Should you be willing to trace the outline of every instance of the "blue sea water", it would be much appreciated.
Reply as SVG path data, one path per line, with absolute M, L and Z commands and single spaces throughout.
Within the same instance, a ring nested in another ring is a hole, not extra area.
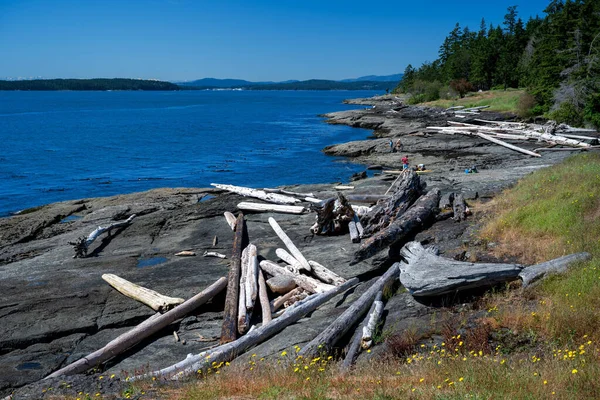
M 370 132 L 343 126 L 325 124 L 319 114 L 355 108 L 341 103 L 344 98 L 373 96 L 376 92 L 250 91 L 114 92 L 0 92 L 0 217 L 22 209 L 64 200 L 121 194 L 161 187 L 205 187 L 214 182 L 259 187 L 270 187 L 287 184 L 347 181 L 351 175 L 364 167 L 325 155 L 320 151 L 325 145 L 365 138 Z

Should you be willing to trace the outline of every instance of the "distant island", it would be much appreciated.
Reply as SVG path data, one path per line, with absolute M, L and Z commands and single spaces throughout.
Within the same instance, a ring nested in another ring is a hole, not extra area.
M 377 76 L 373 75 L 352 79 L 336 80 L 326 80 L 314 79 L 302 81 L 292 80 L 281 82 L 254 82 L 238 79 L 226 79 L 206 78 L 188 82 L 179 82 L 175 83 L 163 81 L 119 78 L 108 79 L 104 78 L 86 79 L 43 79 L 10 81 L 6 80 L 0 80 L 0 91 L 56 91 L 60 90 L 81 91 L 166 91 L 189 90 L 230 90 L 234 89 L 241 90 L 364 90 L 389 91 L 397 86 L 402 74 L 385 76 Z
M 8 81 L 4 80 L 0 81 L 0 90 L 9 91 L 53 91 L 62 90 L 85 91 L 129 90 L 152 91 L 176 91 L 181 89 L 178 85 L 168 82 L 152 80 L 117 78 L 112 79 L 99 78 L 95 79 L 42 79 L 30 80 Z

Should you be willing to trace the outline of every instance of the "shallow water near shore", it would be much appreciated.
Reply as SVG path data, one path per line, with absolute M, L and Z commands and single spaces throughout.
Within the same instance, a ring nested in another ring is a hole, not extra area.
M 207 187 L 211 182 L 263 187 L 291 184 L 347 181 L 351 174 L 363 170 L 361 166 L 325 155 L 320 150 L 327 145 L 366 138 L 369 131 L 338 125 L 325 124 L 319 114 L 362 107 L 340 103 L 343 99 L 353 97 L 369 97 L 378 93 L 369 91 L 332 91 L 324 92 L 302 91 L 191 91 L 169 92 L 0 92 L 0 217 L 17 211 L 57 201 L 128 193 L 160 187 Z

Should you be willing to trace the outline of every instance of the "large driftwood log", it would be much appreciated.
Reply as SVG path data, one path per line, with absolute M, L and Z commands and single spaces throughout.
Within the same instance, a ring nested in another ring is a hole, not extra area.
M 374 305 L 373 311 L 368 315 L 368 320 L 367 325 L 363 327 L 362 331 L 361 346 L 364 350 L 370 348 L 373 342 L 373 337 L 378 326 L 381 317 L 383 312 L 383 301 L 376 301 L 372 304 Z
M 273 217 L 269 217 L 268 221 L 271 226 L 277 235 L 282 241 L 285 245 L 293 257 L 301 264 L 302 268 L 307 271 L 311 271 L 311 268 L 306 259 L 279 225 Z
M 298 275 L 303 268 L 302 267 L 302 266 L 298 260 L 296 259 L 290 254 L 285 250 L 280 248 L 276 248 L 276 254 L 278 257 L 289 265 L 288 269 L 294 273 Z
M 337 199 L 330 199 L 326 202 L 323 202 L 313 206 L 312 208 L 317 214 L 315 224 L 309 229 L 313 234 L 322 235 L 333 235 L 345 232 L 348 225 L 353 219 L 355 213 L 353 208 L 344 195 L 340 191 L 337 194 Z
M 395 220 L 386 228 L 363 241 L 359 250 L 355 252 L 353 261 L 350 264 L 354 264 L 370 257 L 387 247 L 399 244 L 406 239 L 409 234 L 420 228 L 430 219 L 435 215 L 439 201 L 440 193 L 439 189 L 434 189 L 418 199 L 404 214 Z
M 264 212 L 274 212 L 281 213 L 298 214 L 302 214 L 306 209 L 301 206 L 282 205 L 272 204 L 267 204 L 248 202 L 242 202 L 237 205 L 238 209 L 245 211 Z
M 233 341 L 237 338 L 237 321 L 238 315 L 240 282 L 242 249 L 244 248 L 245 235 L 246 227 L 243 213 L 239 213 L 236 221 L 230 270 L 228 276 L 228 283 L 224 311 L 224 315 L 220 340 L 221 344 Z
M 103 274 L 102 278 L 114 288 L 121 293 L 129 297 L 141 302 L 156 311 L 162 312 L 167 311 L 175 306 L 184 302 L 185 300 L 181 298 L 176 298 L 165 296 L 153 290 L 140 286 L 113 274 Z
M 376 295 L 369 311 L 359 326 L 354 333 L 351 339 L 344 359 L 340 365 L 340 372 L 347 372 L 350 368 L 354 362 L 358 355 L 361 349 L 362 336 L 363 328 L 369 323 L 370 317 L 374 310 L 377 302 L 382 300 L 383 292 L 379 290 Z
M 522 270 L 519 275 L 523 282 L 523 287 L 527 287 L 527 286 L 551 273 L 564 273 L 570 264 L 575 262 L 588 260 L 592 256 L 586 252 L 582 252 L 569 255 L 538 264 L 527 267 Z
M 498 144 L 502 146 L 521 153 L 536 157 L 541 157 L 541 155 L 537 153 L 518 147 L 495 138 L 489 135 L 479 132 L 475 132 L 475 135 L 479 136 L 479 137 L 492 142 Z
M 227 283 L 227 279 L 223 277 L 198 294 L 166 313 L 153 316 L 135 328 L 120 336 L 110 342 L 104 347 L 69 365 L 49 375 L 46 379 L 61 376 L 72 375 L 84 372 L 91 368 L 96 367 L 118 355 L 137 344 L 146 338 L 161 330 L 173 322 L 182 318 L 208 301 L 224 289 Z
M 256 246 L 250 243 L 247 248 L 248 252 L 248 257 L 246 269 L 247 270 L 246 277 L 246 297 L 245 301 L 246 309 L 250 315 L 253 310 L 258 294 L 258 274 L 259 266 L 258 268 L 257 250 Z
M 288 301 L 288 300 L 297 295 L 304 292 L 304 289 L 300 288 L 297 288 L 293 289 L 287 293 L 274 299 L 270 304 L 270 308 L 272 312 L 275 312 Z
M 455 195 L 454 192 L 448 192 L 442 195 L 440 200 L 439 205 L 440 210 L 443 210 L 452 208 L 454 200 Z
M 286 275 L 292 277 L 296 285 L 311 293 L 320 293 L 328 291 L 331 289 L 332 285 L 328 285 L 308 276 L 293 272 L 269 260 L 262 260 L 259 265 L 264 271 L 273 276 L 280 275 Z
M 400 281 L 413 296 L 436 296 L 474 288 L 485 287 L 517 279 L 523 267 L 518 264 L 503 264 L 462 262 L 437 256 L 431 248 L 425 248 L 418 242 L 409 242 L 402 248 L 401 253 L 405 260 L 400 266 Z
M 272 319 L 272 313 L 269 301 L 267 290 L 266 282 L 262 271 L 259 267 L 258 272 L 258 278 L 259 298 L 261 306 L 262 318 L 262 324 L 265 325 L 269 323 Z
M 391 197 L 387 199 L 379 201 L 368 214 L 362 217 L 361 221 L 364 227 L 364 232 L 363 236 L 367 237 L 386 228 L 393 221 L 403 214 L 410 206 L 422 193 L 422 185 L 419 176 L 413 171 L 409 171 L 399 176 L 402 177 L 394 187 L 394 191 Z
M 101 234 L 107 232 L 110 236 L 111 230 L 127 226 L 131 223 L 136 216 L 136 214 L 132 214 L 127 220 L 115 223 L 105 227 L 100 226 L 91 233 L 86 237 L 82 237 L 73 242 L 67 242 L 74 247 L 75 253 L 74 258 L 86 258 L 89 247 Z
M 278 318 L 256 329 L 235 341 L 225 344 L 206 352 L 195 355 L 189 355 L 185 360 L 164 369 L 132 378 L 130 381 L 153 377 L 179 379 L 194 374 L 199 370 L 205 371 L 215 363 L 230 361 L 239 355 L 244 353 L 247 349 L 260 343 L 286 327 L 296 322 L 338 294 L 346 291 L 358 283 L 358 278 L 353 278 L 342 285 L 335 287 L 328 292 L 312 296 L 296 304 L 288 309 Z
M 346 281 L 346 280 L 324 266 L 317 262 L 312 260 L 308 261 L 312 268 L 312 272 L 314 276 L 315 276 L 320 280 L 325 283 L 334 285 L 338 286 Z
M 368 289 L 345 311 L 329 326 L 303 348 L 300 350 L 299 355 L 309 358 L 316 356 L 321 352 L 326 353 L 330 352 L 337 341 L 347 333 L 365 313 L 372 304 L 377 292 L 382 291 L 385 286 L 398 278 L 399 268 L 396 263 Z
M 246 307 L 246 299 L 247 297 L 246 292 L 247 288 L 246 281 L 248 278 L 248 260 L 249 256 L 248 251 L 248 246 L 242 252 L 240 267 L 240 279 L 239 283 L 238 306 L 238 314 L 237 329 L 239 334 L 242 335 L 247 331 L 249 327 L 249 322 L 252 315 L 248 315 Z
M 231 185 L 221 184 L 217 184 L 211 183 L 211 187 L 212 186 L 235 193 L 239 194 L 243 196 L 252 197 L 260 199 L 269 202 L 280 204 L 294 204 L 300 202 L 300 200 L 289 196 L 273 193 L 268 193 L 262 190 L 243 187 Z

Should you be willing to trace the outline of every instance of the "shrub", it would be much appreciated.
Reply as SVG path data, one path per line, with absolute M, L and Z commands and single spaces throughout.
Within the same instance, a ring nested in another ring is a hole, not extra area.
M 473 91 L 474 89 L 473 85 L 465 79 L 461 77 L 461 79 L 450 81 L 449 86 L 459 94 L 460 98 L 464 97 L 466 93 Z
M 407 91 L 412 95 L 409 99 L 409 104 L 414 104 L 424 102 L 434 101 L 439 99 L 440 94 L 440 90 L 442 86 L 440 82 L 436 81 L 431 82 L 420 80 L 415 80 Z
M 584 116 L 585 120 L 593 125 L 596 129 L 600 129 L 600 94 L 595 93 L 589 97 L 584 109 Z
M 583 113 L 580 109 L 570 102 L 567 101 L 562 103 L 554 110 L 548 113 L 548 118 L 555 120 L 559 123 L 565 123 L 574 126 L 582 126 L 584 122 Z
M 517 114 L 522 118 L 528 118 L 537 115 L 533 112 L 536 110 L 537 102 L 534 96 L 526 92 L 519 97 L 517 107 Z

